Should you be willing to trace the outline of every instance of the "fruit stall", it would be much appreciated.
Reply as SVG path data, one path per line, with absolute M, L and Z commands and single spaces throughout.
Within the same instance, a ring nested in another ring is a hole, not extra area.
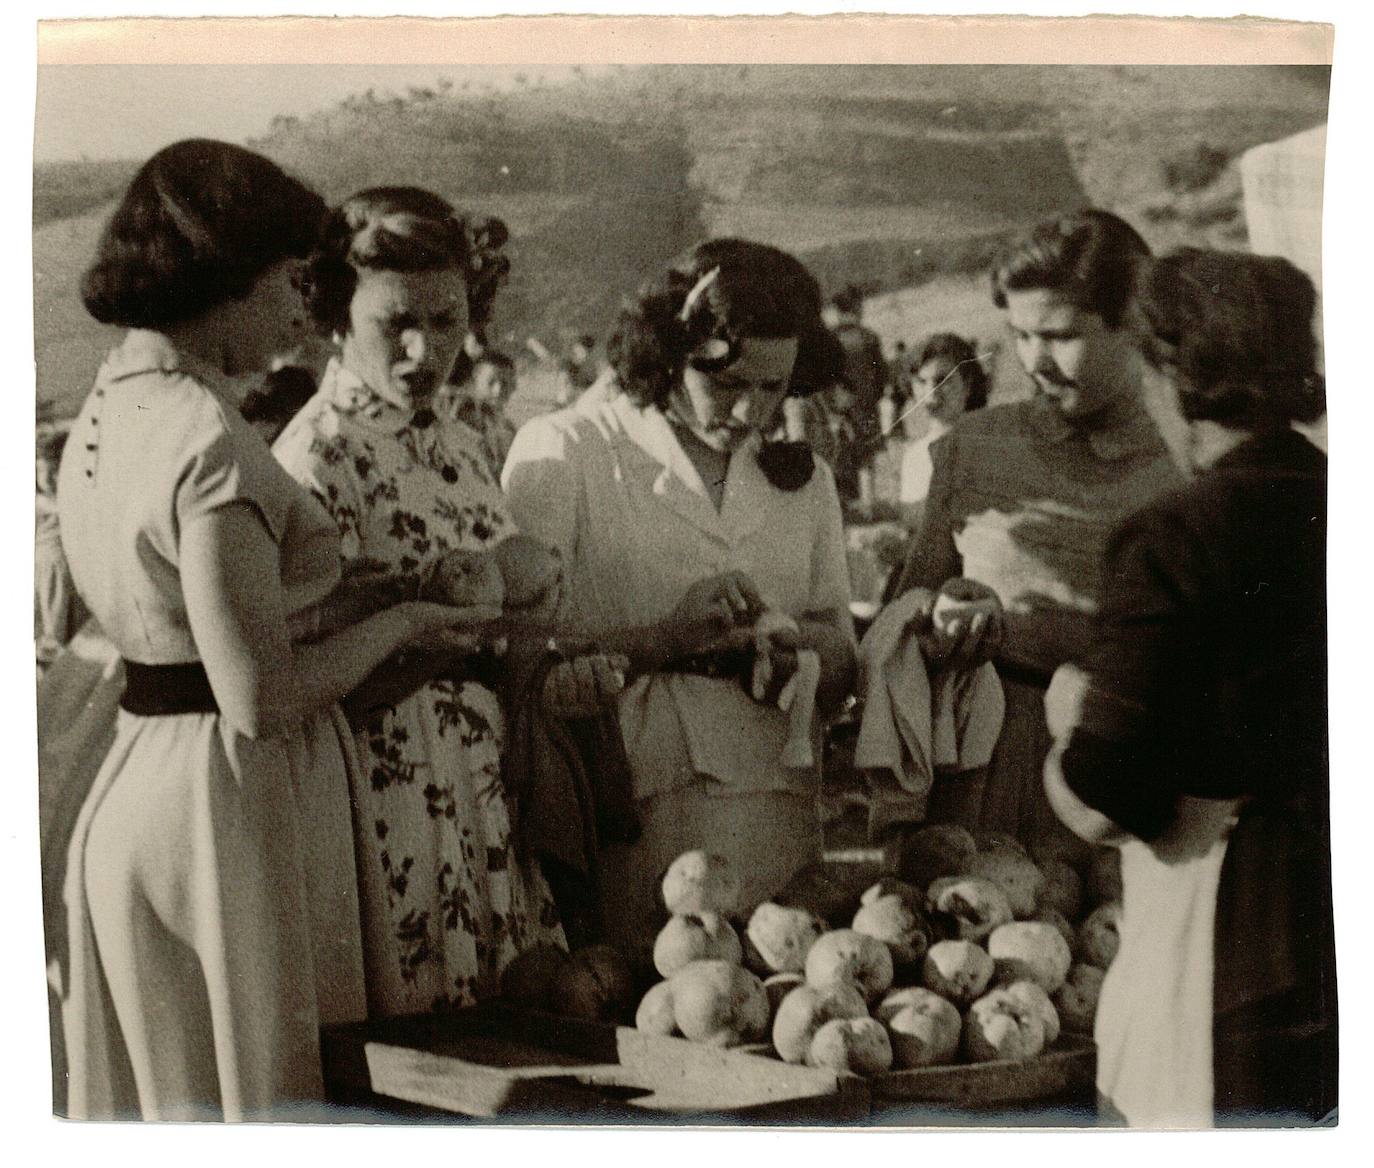
M 800 872 L 770 900 L 740 914 L 735 874 L 723 860 L 704 851 L 687 852 L 670 867 L 662 882 L 663 927 L 639 955 L 596 944 L 571 953 L 540 945 L 518 956 L 503 973 L 501 998 L 464 1010 L 332 1028 L 324 1034 L 327 1089 L 338 1104 L 396 1118 L 494 1123 L 627 1124 L 644 1123 L 1084 1126 L 1094 1122 L 1092 1029 L 1099 986 L 1116 950 L 1120 887 L 1113 849 L 1086 859 L 1029 851 L 1009 836 L 932 825 L 888 847 L 834 855 Z

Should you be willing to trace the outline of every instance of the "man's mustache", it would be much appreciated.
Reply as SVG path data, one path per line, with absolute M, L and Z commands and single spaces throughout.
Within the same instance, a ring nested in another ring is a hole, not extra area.
M 1056 370 L 1037 369 L 1033 374 L 1037 379 L 1062 388 L 1071 388 L 1076 384 L 1073 379 L 1068 378 Z

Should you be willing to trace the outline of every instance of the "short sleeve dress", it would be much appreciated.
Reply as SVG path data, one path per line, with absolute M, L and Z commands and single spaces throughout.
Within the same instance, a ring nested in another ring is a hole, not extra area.
M 848 628 L 849 584 L 838 494 L 829 468 L 819 459 L 808 483 L 793 492 L 774 487 L 757 463 L 757 438 L 732 455 L 719 512 L 660 410 L 637 407 L 624 394 L 592 409 L 563 411 L 532 420 L 518 434 L 502 475 L 513 514 L 522 531 L 560 550 L 567 572 L 562 620 L 591 638 L 610 630 L 643 627 L 668 617 L 692 583 L 733 568 L 748 573 L 771 606 L 796 617 L 823 612 Z M 654 893 L 664 869 L 682 851 L 705 847 L 730 858 L 741 881 L 742 911 L 774 895 L 797 869 L 821 856 L 818 768 L 792 769 L 781 762 L 788 718 L 775 707 L 754 703 L 736 681 L 679 673 L 656 673 L 635 680 L 620 697 L 619 714 L 643 833 L 635 845 L 614 846 L 604 857 L 605 918 L 616 939 L 636 952 L 653 939 L 658 910 Z
M 440 679 L 377 716 L 356 738 L 365 766 L 355 790 L 369 1012 L 377 1017 L 473 1003 L 496 994 L 504 965 L 535 942 L 565 944 L 551 895 L 536 862 L 517 856 L 501 769 L 504 717 L 495 693 L 476 682 Z M 381 399 L 337 361 L 328 366 L 318 392 L 281 435 L 273 449 L 285 469 L 322 501 L 337 527 L 346 561 L 363 559 L 408 574 L 447 551 L 488 549 L 514 531 L 501 492 L 475 433 L 461 423 L 401 410 Z
M 321 1023 L 361 1019 L 365 1000 L 347 775 L 358 763 L 343 716 L 332 708 L 308 719 L 291 735 L 250 740 L 216 712 L 142 716 L 120 710 L 114 741 L 78 818 L 69 849 L 65 886 L 69 950 L 63 997 L 64 1030 L 70 1074 L 69 1115 L 81 1118 L 269 1118 L 323 1095 L 318 1033 Z M 238 503 L 252 507 L 279 548 L 283 588 L 302 604 L 320 599 L 338 579 L 337 537 L 323 510 L 276 465 L 263 441 L 240 419 L 221 376 L 192 362 L 158 334 L 134 330 L 107 359 L 75 424 L 58 480 L 63 540 L 77 587 L 124 660 L 144 665 L 200 662 L 180 582 L 179 540 L 187 526 L 214 509 Z

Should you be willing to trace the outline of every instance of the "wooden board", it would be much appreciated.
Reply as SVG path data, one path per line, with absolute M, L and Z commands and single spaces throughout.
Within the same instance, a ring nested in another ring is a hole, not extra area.
M 954 1109 L 969 1110 L 1006 1107 L 1027 1104 L 1064 1095 L 1092 1081 L 1095 1071 L 1095 1046 L 1089 1038 L 1063 1033 L 1054 1046 L 1035 1058 L 1021 1061 L 998 1061 L 889 1072 L 867 1080 L 876 1106 L 879 1101 L 900 1101 L 942 1104 Z
M 336 1102 L 388 1110 L 401 1106 L 479 1118 L 595 1124 L 649 1122 L 773 1123 L 852 1120 L 867 1115 L 869 1099 L 865 1084 L 851 1076 L 787 1064 L 739 1050 L 728 1050 L 640 1033 L 634 1029 L 577 1021 L 493 1003 L 456 1012 L 326 1029 L 323 1038 L 327 1091 Z

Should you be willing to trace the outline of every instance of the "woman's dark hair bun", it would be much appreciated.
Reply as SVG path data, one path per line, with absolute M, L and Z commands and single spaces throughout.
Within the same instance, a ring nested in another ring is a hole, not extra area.
M 306 273 L 306 298 L 311 314 L 323 332 L 342 332 L 347 328 L 349 310 L 360 270 L 411 272 L 460 269 L 465 279 L 469 327 L 479 332 L 490 319 L 497 290 L 508 276 L 510 264 L 503 250 L 510 234 L 504 222 L 498 218 L 463 215 L 437 194 L 415 187 L 377 187 L 356 193 L 330 212 Z
M 309 253 L 327 209 L 319 196 L 262 155 L 228 143 L 205 139 L 188 139 L 159 150 L 136 174 L 104 229 L 93 262 L 81 281 L 82 300 L 89 313 L 100 322 L 134 328 L 162 328 L 198 317 L 217 305 L 246 296 L 260 277 L 279 262 Z
M 1325 413 L 1325 383 L 1317 368 L 1317 344 L 1314 328 L 1316 290 L 1309 276 L 1283 258 L 1185 248 L 1154 261 L 1139 302 L 1156 344 L 1146 350 L 1156 364 L 1168 364 L 1176 382 L 1181 409 L 1190 420 L 1209 420 L 1243 429 L 1315 422 Z

